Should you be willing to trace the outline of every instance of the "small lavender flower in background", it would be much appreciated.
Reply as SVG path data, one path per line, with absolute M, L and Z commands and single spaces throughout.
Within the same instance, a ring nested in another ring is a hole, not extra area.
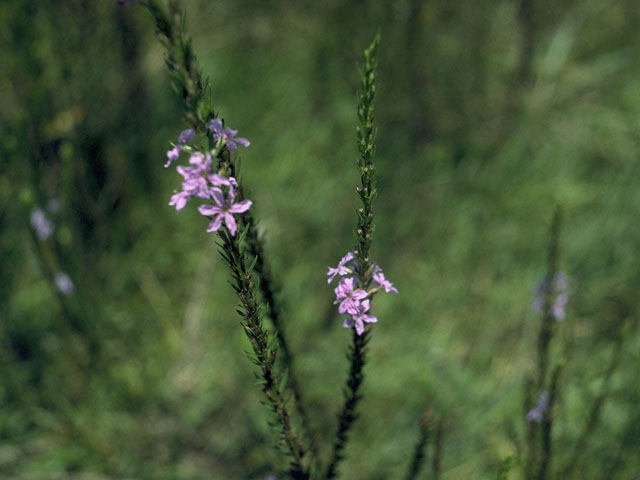
M 47 240 L 53 233 L 54 229 L 54 225 L 52 221 L 49 220 L 44 211 L 41 208 L 37 207 L 32 210 L 30 218 L 31 225 L 39 239 L 43 241 Z
M 65 296 L 69 296 L 73 293 L 75 289 L 74 284 L 69 275 L 64 272 L 56 272 L 54 279 L 54 283 L 57 289 L 61 294 Z
M 558 295 L 554 303 L 551 308 L 552 313 L 557 321 L 563 321 L 566 315 L 565 308 L 568 301 L 568 293 L 564 292 Z
M 181 152 L 183 147 L 195 137 L 196 133 L 193 129 L 188 129 L 181 132 L 178 139 L 178 143 L 172 149 L 168 150 L 166 155 L 168 159 L 164 166 L 167 168 L 176 160 L 179 158 Z
M 211 188 L 211 196 L 217 205 L 201 205 L 198 210 L 202 215 L 209 216 L 215 216 L 206 230 L 210 233 L 219 230 L 222 225 L 223 219 L 232 236 L 235 236 L 237 228 L 236 221 L 232 214 L 245 213 L 253 203 L 249 200 L 245 200 L 235 203 L 235 189 L 233 184 L 237 185 L 236 181 L 232 177 L 228 180 L 230 184 L 226 198 L 223 191 L 217 187 Z
M 534 299 L 531 306 L 532 311 L 537 313 L 542 311 L 544 306 L 545 296 L 548 293 L 555 297 L 550 308 L 551 313 L 557 321 L 563 321 L 566 315 L 565 308 L 568 302 L 569 294 L 569 286 L 567 276 L 563 272 L 559 272 L 554 277 L 553 282 L 549 282 L 546 276 L 539 281 L 534 288 Z
M 543 417 L 549 406 L 549 394 L 547 390 L 543 390 L 540 394 L 537 400 L 535 407 L 527 413 L 526 418 L 528 421 L 532 421 L 538 423 L 542 421 Z
M 218 118 L 214 118 L 208 123 L 207 128 L 213 133 L 214 139 L 217 143 L 221 141 L 224 146 L 225 144 L 231 152 L 237 151 L 237 143 L 245 147 L 251 146 L 248 139 L 240 137 L 236 138 L 238 131 L 230 129 L 229 127 L 223 128 L 222 121 Z

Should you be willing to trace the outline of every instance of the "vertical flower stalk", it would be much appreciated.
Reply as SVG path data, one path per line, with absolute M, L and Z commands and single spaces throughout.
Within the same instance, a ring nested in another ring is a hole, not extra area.
M 552 442 L 553 408 L 556 401 L 561 368 L 560 364 L 554 367 L 549 379 L 550 347 L 556 323 L 563 321 L 565 317 L 565 308 L 568 298 L 568 285 L 566 276 L 558 271 L 559 247 L 559 237 L 561 222 L 561 210 L 557 207 L 552 221 L 547 262 L 547 273 L 536 289 L 536 296 L 532 306 L 533 310 L 542 312 L 542 320 L 537 341 L 537 369 L 535 377 L 527 381 L 527 392 L 525 396 L 525 407 L 527 424 L 527 441 L 528 451 L 526 476 L 530 479 L 548 480 L 552 456 Z M 530 407 L 535 394 L 537 397 L 535 405 Z
M 266 352 L 268 335 L 261 323 L 257 307 L 261 304 L 260 315 L 267 312 L 275 327 L 284 365 L 288 369 L 287 381 L 294 394 L 295 402 L 308 441 L 313 447 L 313 437 L 303 406 L 301 391 L 293 370 L 293 356 L 285 338 L 279 315 L 280 311 L 269 266 L 265 258 L 262 240 L 258 236 L 257 223 L 249 210 L 252 203 L 244 198 L 242 186 L 236 180 L 236 166 L 231 154 L 240 146 L 249 147 L 249 141 L 243 138 L 236 138 L 237 131 L 224 126 L 223 121 L 216 116 L 210 94 L 208 81 L 204 81 L 190 39 L 184 32 L 184 16 L 177 0 L 168 0 L 168 10 L 164 9 L 157 0 L 144 0 L 139 3 L 148 9 L 155 21 L 157 35 L 166 50 L 165 61 L 173 79 L 174 88 L 182 96 L 185 112 L 185 119 L 190 128 L 181 133 L 176 144 L 167 153 L 167 168 L 185 152 L 191 154 L 190 167 L 178 167 L 178 171 L 183 177 L 182 190 L 173 196 L 170 203 L 180 211 L 191 198 L 211 199 L 214 203 L 199 206 L 200 213 L 210 218 L 208 232 L 217 231 L 223 240 L 223 256 L 229 263 L 235 279 L 244 283 L 235 286 L 244 310 L 244 327 L 254 349 L 255 360 L 262 370 L 263 389 L 279 421 L 283 440 L 291 457 L 290 477 L 295 478 L 308 478 L 300 462 L 304 453 L 298 436 L 292 432 L 289 416 L 279 384 L 275 382 L 274 363 L 276 356 L 276 347 Z M 206 152 L 188 145 L 198 133 L 207 136 L 209 148 Z M 245 256 L 255 259 L 250 269 L 245 269 Z M 258 278 L 257 282 L 264 304 L 257 298 L 254 276 Z M 236 231 L 242 231 L 243 249 L 235 236 Z
M 543 415 L 540 423 L 541 431 L 541 452 L 539 468 L 537 475 L 537 480 L 547 480 L 550 476 L 550 470 L 552 454 L 553 408 L 557 400 L 558 392 L 558 382 L 561 373 L 562 367 L 559 365 L 554 368 L 551 378 L 548 399 L 548 403 L 546 407 L 546 411 Z
M 549 359 L 549 347 L 553 334 L 554 327 L 553 288 L 552 289 L 553 281 L 547 281 L 544 289 L 542 323 L 538 336 L 537 351 L 537 386 L 539 390 L 543 389 L 547 379 Z M 561 212 L 558 207 L 554 214 L 551 229 L 550 242 L 547 263 L 547 272 L 546 279 L 556 279 L 558 275 L 559 239 L 561 220 Z
M 185 119 L 193 131 L 205 134 L 209 139 L 211 148 L 221 138 L 226 141 L 216 156 L 218 172 L 227 177 L 237 177 L 236 166 L 231 154 L 237 148 L 237 144 L 248 146 L 242 139 L 234 139 L 236 131 L 224 127 L 215 114 L 208 81 L 204 80 L 190 39 L 184 31 L 184 17 L 177 0 L 169 0 L 167 13 L 157 0 L 146 0 L 139 3 L 148 9 L 155 21 L 157 36 L 165 47 L 166 55 L 165 60 L 172 77 L 175 90 L 179 93 L 183 100 L 185 111 Z M 287 382 L 295 398 L 295 404 L 313 454 L 315 451 L 314 434 L 309 423 L 304 405 L 302 389 L 295 373 L 293 353 L 286 339 L 277 293 L 278 289 L 265 254 L 264 244 L 258 233 L 257 222 L 250 211 L 241 216 L 240 224 L 250 226 L 245 238 L 248 255 L 256 259 L 254 269 L 261 295 L 268 308 L 265 312 L 272 322 L 280 348 L 280 360 L 288 371 Z M 182 135 L 177 144 L 167 154 L 169 163 L 178 158 L 180 147 L 185 145 Z M 244 196 L 241 186 L 237 186 L 235 190 L 236 199 L 242 200 Z
M 375 186 L 375 166 L 373 162 L 375 154 L 374 107 L 376 88 L 375 84 L 377 63 L 377 54 L 380 38 L 379 33 L 364 53 L 365 59 L 365 64 L 362 72 L 360 100 L 357 112 L 361 126 L 357 129 L 358 148 L 360 155 L 358 163 L 361 176 L 361 185 L 356 188 L 357 193 L 362 203 L 362 207 L 357 210 L 357 219 L 356 235 L 358 247 L 356 253 L 359 266 L 357 273 L 364 286 L 370 282 L 370 273 L 369 252 L 371 247 L 373 230 L 373 218 L 372 205 L 377 193 Z
M 346 285 L 346 279 L 341 280 L 342 290 L 335 289 L 341 308 L 344 304 L 344 312 L 352 315 L 352 321 L 353 329 L 353 342 L 349 350 L 350 368 L 345 391 L 345 401 L 338 419 L 338 428 L 335 435 L 332 453 L 325 477 L 329 479 L 336 477 L 338 464 L 344 457 L 344 450 L 349 432 L 357 418 L 356 407 L 362 397 L 359 390 L 364 378 L 363 370 L 366 360 L 365 354 L 369 331 L 364 328 L 364 322 L 371 322 L 373 317 L 366 314 L 370 304 L 364 305 L 364 297 L 357 290 L 366 291 L 371 283 L 373 270 L 369 257 L 372 239 L 373 223 L 372 203 L 376 195 L 374 174 L 375 168 L 373 161 L 375 152 L 374 108 L 377 55 L 380 38 L 378 34 L 364 53 L 365 63 L 361 73 L 361 89 L 357 113 L 360 123 L 357 133 L 358 147 L 360 154 L 358 164 L 362 183 L 355 189 L 363 205 L 357 211 L 357 223 L 356 230 L 357 248 L 353 254 L 347 254 L 336 270 L 337 275 L 341 269 L 346 269 L 346 263 L 354 259 L 353 272 L 358 288 L 354 290 L 352 281 L 350 285 Z M 334 273 L 330 269 L 329 276 Z
M 238 236 L 231 235 L 228 231 L 222 229 L 218 231 L 220 239 L 221 255 L 227 262 L 231 270 L 234 282 L 233 287 L 237 294 L 241 305 L 242 326 L 252 346 L 254 355 L 252 359 L 260 369 L 262 390 L 267 398 L 269 406 L 276 417 L 279 425 L 281 440 L 285 447 L 290 459 L 288 474 L 290 478 L 303 480 L 309 478 L 308 470 L 303 465 L 304 450 L 300 440 L 293 430 L 285 399 L 280 387 L 281 379 L 276 373 L 274 367 L 278 347 L 269 341 L 269 334 L 262 325 L 262 316 L 263 306 L 259 301 L 254 279 L 252 273 L 255 263 L 248 266 L 240 245 L 249 228 L 245 228 L 244 232 Z

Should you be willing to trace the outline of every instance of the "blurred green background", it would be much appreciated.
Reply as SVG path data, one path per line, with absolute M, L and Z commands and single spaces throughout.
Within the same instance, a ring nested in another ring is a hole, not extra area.
M 510 479 L 522 478 L 521 452 L 524 428 L 523 383 L 533 369 L 539 317 L 530 311 L 533 284 L 544 274 L 549 226 L 556 203 L 565 207 L 560 264 L 572 283 L 567 316 L 555 340 L 555 359 L 566 359 L 554 432 L 554 478 L 634 478 L 640 474 L 640 338 L 638 331 L 640 220 L 640 5 L 636 0 L 390 1 L 184 0 L 188 28 L 204 72 L 210 76 L 215 109 L 253 145 L 241 151 L 242 176 L 266 234 L 266 245 L 281 291 L 284 321 L 324 454 L 328 452 L 348 365 L 345 356 L 350 335 L 341 325 L 324 272 L 354 244 L 358 62 L 376 31 L 381 31 L 377 108 L 379 176 L 374 258 L 401 293 L 376 298 L 375 311 L 380 320 L 372 336 L 359 419 L 341 469 L 346 479 L 401 478 L 409 464 L 422 409 L 428 405 L 444 423 L 443 479 L 492 479 L 505 456 L 517 455 Z M 184 127 L 180 101 L 172 90 L 150 17 L 142 7 L 117 7 L 115 1 L 2 0 L 0 10 L 0 477 L 15 479 L 261 479 L 279 465 L 252 366 L 243 352 L 250 348 L 239 325 L 228 274 L 203 219 L 191 205 L 178 214 L 166 203 L 181 177 L 162 167 L 169 144 Z M 59 200 L 53 236 L 41 242 L 30 227 L 31 212 Z M 52 281 L 57 271 L 66 271 L 76 284 L 72 296 L 60 295 Z M 579 443 L 595 411 L 591 434 Z

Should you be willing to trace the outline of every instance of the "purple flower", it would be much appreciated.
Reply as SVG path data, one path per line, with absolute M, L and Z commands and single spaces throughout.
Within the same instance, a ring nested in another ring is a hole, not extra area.
M 216 205 L 202 205 L 198 208 L 201 214 L 207 216 L 214 216 L 207 229 L 209 233 L 219 230 L 222 224 L 223 220 L 232 236 L 235 235 L 237 228 L 236 221 L 232 214 L 236 214 L 246 212 L 250 207 L 252 203 L 250 200 L 244 200 L 235 204 L 235 188 L 231 185 L 226 196 L 220 188 L 215 187 L 210 190 L 213 199 Z
M 343 321 L 343 327 L 349 328 L 355 325 L 355 328 L 358 335 L 362 335 L 365 329 L 364 323 L 377 323 L 377 317 L 367 314 L 370 308 L 370 303 L 369 299 L 366 299 L 361 302 L 358 302 L 357 306 L 350 312 L 351 316 Z
M 247 147 L 250 146 L 250 142 L 245 138 L 240 137 L 236 138 L 238 131 L 230 129 L 229 127 L 223 128 L 222 120 L 215 118 L 208 123 L 207 127 L 213 134 L 215 141 L 219 141 L 222 139 L 223 144 L 227 146 L 230 151 L 233 152 L 237 150 L 237 144 Z
M 168 150 L 166 155 L 168 159 L 164 166 L 167 168 L 176 160 L 179 158 L 182 148 L 195 137 L 196 133 L 193 129 L 188 129 L 182 131 L 179 136 L 178 140 L 178 144 L 173 147 L 172 149 Z
M 542 421 L 543 417 L 549 406 L 549 394 L 547 390 L 543 390 L 540 394 L 537 400 L 535 407 L 527 413 L 526 418 L 528 421 L 532 421 L 538 423 Z
M 30 218 L 31 225 L 39 239 L 43 241 L 47 240 L 53 233 L 54 229 L 54 224 L 48 218 L 42 209 L 37 207 L 32 210 Z
M 549 294 L 553 297 L 550 312 L 557 321 L 563 321 L 566 315 L 565 308 L 568 302 L 569 292 L 570 291 L 567 277 L 563 272 L 559 272 L 554 277 L 553 282 L 549 282 L 546 276 L 541 279 L 536 285 L 534 289 L 534 299 L 531 305 L 532 312 L 542 312 L 544 305 L 545 295 Z
M 348 277 L 340 280 L 339 284 L 334 290 L 336 297 L 334 304 L 339 304 L 339 313 L 343 314 L 346 313 L 357 313 L 360 301 L 366 298 L 368 294 L 365 290 L 358 288 L 354 288 L 354 283 L 355 279 L 352 277 Z
M 64 272 L 57 272 L 54 277 L 54 283 L 57 289 L 61 294 L 65 296 L 69 296 L 73 293 L 75 289 L 74 284 L 69 275 Z
M 178 159 L 180 155 L 181 149 L 179 146 L 176 146 L 169 150 L 168 150 L 166 155 L 168 160 L 167 161 L 164 165 L 165 168 L 168 168 L 172 163 Z
M 191 167 L 178 166 L 177 171 L 183 178 L 182 191 L 173 195 L 170 200 L 169 205 L 175 206 L 178 211 L 184 208 L 189 199 L 195 196 L 206 199 L 211 197 L 211 189 L 209 182 L 214 185 L 220 185 L 219 178 L 225 178 L 211 173 L 212 160 L 210 154 L 203 155 L 200 153 L 194 153 L 189 160 Z
M 337 274 L 338 275 L 343 276 L 351 273 L 349 268 L 346 267 L 347 263 L 354 259 L 355 255 L 351 252 L 348 252 L 340 261 L 336 268 L 329 268 L 327 272 L 327 283 L 331 283 Z
M 381 268 L 376 265 L 373 271 L 373 279 L 375 283 L 376 283 L 388 293 L 391 292 L 398 293 L 398 291 L 391 282 L 387 280 Z
M 551 309 L 553 315 L 557 321 L 563 321 L 566 315 L 565 308 L 568 301 L 568 293 L 562 293 L 557 296 L 556 300 L 552 306 Z
M 369 287 L 369 281 L 363 286 L 360 279 L 354 276 L 354 271 L 359 265 L 354 252 L 348 252 L 339 262 L 335 268 L 329 268 L 327 272 L 327 283 L 331 283 L 336 276 L 340 276 L 338 286 L 334 289 L 335 295 L 334 304 L 339 304 L 339 313 L 350 315 L 343 321 L 343 326 L 347 328 L 354 326 L 357 334 L 362 335 L 365 330 L 365 323 L 377 323 L 377 317 L 369 314 L 371 298 L 382 289 L 386 292 L 399 292 L 386 278 L 380 267 L 375 264 L 372 268 L 372 280 L 377 285 L 367 290 L 363 287 Z
M 194 138 L 196 134 L 195 130 L 191 129 L 187 129 L 182 131 L 179 135 L 178 142 L 179 145 L 183 146 L 190 142 Z

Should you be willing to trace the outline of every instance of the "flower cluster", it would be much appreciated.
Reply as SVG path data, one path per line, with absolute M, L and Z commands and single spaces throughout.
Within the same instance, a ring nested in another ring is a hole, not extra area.
M 569 292 L 569 286 L 567 276 L 561 272 L 555 275 L 551 283 L 546 276 L 537 283 L 534 289 L 534 299 L 531 306 L 533 312 L 541 312 L 544 307 L 545 297 L 548 293 L 553 296 L 550 312 L 557 321 L 564 321 L 566 313 L 565 309 L 568 302 Z
M 354 327 L 358 335 L 363 335 L 365 328 L 365 323 L 377 323 L 377 318 L 369 313 L 370 309 L 370 300 L 379 291 L 398 293 L 397 289 L 386 278 L 380 267 L 375 264 L 372 268 L 371 273 L 374 286 L 367 289 L 366 286 L 360 284 L 359 279 L 354 275 L 358 265 L 356 257 L 353 252 L 348 252 L 340 261 L 336 268 L 329 268 L 327 272 L 327 283 L 331 283 L 337 276 L 341 277 L 337 286 L 334 290 L 336 297 L 334 304 L 338 304 L 338 310 L 340 314 L 347 314 L 348 316 L 343 323 L 343 327 L 348 328 Z
M 202 152 L 188 145 L 190 141 L 194 139 L 196 134 L 192 129 L 184 130 L 179 136 L 177 144 L 167 152 L 168 160 L 164 167 L 170 166 L 172 162 L 178 159 L 183 151 L 190 153 L 189 166 L 178 166 L 177 171 L 182 177 L 182 190 L 172 195 L 169 205 L 174 206 L 178 211 L 183 209 L 191 198 L 195 197 L 205 200 L 213 200 L 213 205 L 199 205 L 199 213 L 212 219 L 206 232 L 214 232 L 220 229 L 224 222 L 231 235 L 235 235 L 237 231 L 237 222 L 233 215 L 248 211 L 252 203 L 249 199 L 236 202 L 236 193 L 238 184 L 235 178 L 222 176 L 214 171 L 212 158 L 219 153 L 225 145 L 230 151 L 235 151 L 238 144 L 247 147 L 251 143 L 243 138 L 235 138 L 237 131 L 227 128 L 222 130 L 222 120 L 214 119 L 207 125 L 213 135 L 216 145 L 213 151 Z
M 526 418 L 528 421 L 532 421 L 537 423 L 541 422 L 549 406 L 549 395 L 548 391 L 544 390 L 540 393 L 535 406 L 527 413 Z

